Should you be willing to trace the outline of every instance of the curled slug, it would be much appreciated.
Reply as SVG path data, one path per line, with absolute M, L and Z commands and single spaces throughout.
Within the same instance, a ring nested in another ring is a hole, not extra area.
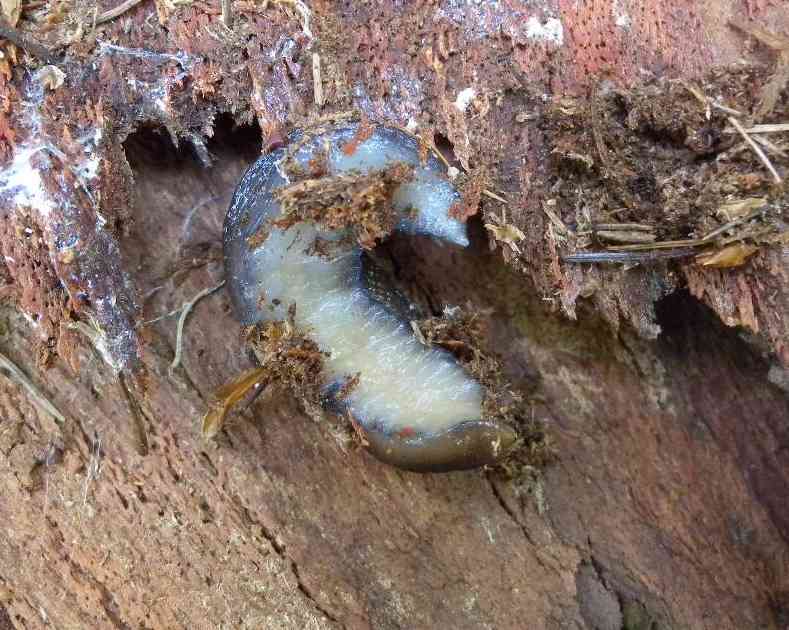
M 433 155 L 421 156 L 417 140 L 394 128 L 343 122 L 335 126 L 291 134 L 289 145 L 266 154 L 248 169 L 236 190 L 224 224 L 224 246 L 227 283 L 237 319 L 245 325 L 290 318 L 325 352 L 323 394 L 328 405 L 351 412 L 375 458 L 406 470 L 435 472 L 473 468 L 494 463 L 505 456 L 517 439 L 515 431 L 503 423 L 482 418 L 483 389 L 448 352 L 418 342 L 408 321 L 372 294 L 365 282 L 359 241 L 369 248 L 390 229 L 428 235 L 452 246 L 466 247 L 468 242 L 465 224 L 448 216 L 450 208 L 461 198 L 446 176 L 443 164 Z M 298 199 L 320 184 L 322 177 L 347 204 L 375 204 L 375 194 L 380 194 L 391 215 L 382 214 L 380 230 L 372 228 L 362 233 L 336 219 L 339 205 L 320 198 L 297 213 Z M 293 173 L 312 173 L 309 179 Z

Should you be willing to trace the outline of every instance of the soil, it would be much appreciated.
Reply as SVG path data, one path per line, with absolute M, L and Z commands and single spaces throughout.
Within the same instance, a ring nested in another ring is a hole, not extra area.
M 762 147 L 783 183 L 775 179 L 728 119 L 732 115 L 744 126 L 789 122 L 783 77 L 789 14 L 779 0 L 705 0 L 691 7 L 652 0 L 501 2 L 234 2 L 231 29 L 222 25 L 218 3 L 145 0 L 106 22 L 97 18 L 117 4 L 74 1 L 23 4 L 15 30 L 49 48 L 63 79 L 34 54 L 4 41 L 0 63 L 0 196 L 2 200 L 0 349 L 66 417 L 57 424 L 18 381 L 0 380 L 0 521 L 0 628 L 76 627 L 457 628 L 785 628 L 789 623 L 789 463 L 787 210 L 785 133 L 765 136 L 774 148 Z M 229 416 L 214 440 L 204 441 L 199 423 L 223 386 L 256 367 L 249 345 L 221 290 L 195 304 L 183 330 L 181 366 L 172 371 L 179 307 L 222 279 L 221 226 L 235 184 L 264 148 L 280 146 L 290 130 L 347 111 L 416 132 L 462 170 L 473 246 L 461 251 L 395 235 L 376 249 L 400 287 L 431 318 L 456 304 L 477 315 L 480 342 L 551 441 L 557 460 L 507 479 L 493 471 L 418 476 L 381 465 L 351 441 L 346 431 L 279 388 L 270 388 Z M 573 263 L 568 257 L 634 246 L 627 264 Z M 634 256 L 667 241 L 691 242 L 682 257 Z

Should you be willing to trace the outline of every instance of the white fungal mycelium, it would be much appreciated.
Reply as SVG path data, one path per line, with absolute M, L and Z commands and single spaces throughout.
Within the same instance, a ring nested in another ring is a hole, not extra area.
M 239 319 L 245 324 L 286 318 L 289 306 L 295 305 L 295 323 L 308 333 L 328 356 L 324 363 L 327 391 L 358 373 L 359 381 L 343 402 L 366 430 L 386 436 L 414 436 L 415 441 L 450 433 L 459 448 L 469 437 L 456 429 L 468 423 L 490 429 L 492 425 L 481 422 L 482 387 L 462 369 L 449 353 L 422 345 L 415 337 L 409 324 L 372 297 L 363 282 L 360 247 L 347 246 L 329 255 L 314 253 L 315 237 L 336 242 L 346 236 L 345 231 L 329 231 L 316 224 L 300 222 L 285 230 L 262 227 L 280 215 L 280 206 L 271 193 L 289 183 L 282 162 L 286 153 L 281 149 L 260 159 L 248 172 L 236 192 L 225 225 L 225 253 L 229 287 Z M 445 175 L 441 163 L 432 155 L 422 164 L 416 142 L 403 132 L 380 126 L 349 155 L 341 149 L 355 137 L 356 124 L 323 133 L 303 144 L 290 158 L 305 167 L 319 149 L 328 151 L 329 174 L 377 171 L 402 161 L 414 167 L 413 179 L 399 185 L 392 197 L 393 206 L 404 213 L 396 229 L 411 233 L 422 233 L 458 246 L 468 245 L 465 224 L 449 217 L 449 209 L 460 197 Z M 268 233 L 263 244 L 250 244 L 250 238 L 262 228 Z M 502 438 L 494 429 L 485 434 L 493 441 Z M 488 445 L 490 450 L 498 451 L 499 445 Z
M 92 318 L 101 331 L 108 362 L 114 369 L 131 365 L 137 353 L 137 339 L 131 322 L 132 294 L 130 283 L 121 270 L 117 243 L 111 233 L 104 229 L 106 221 L 99 211 L 101 187 L 100 176 L 104 151 L 102 127 L 98 124 L 94 127 L 80 129 L 73 142 L 66 142 L 62 130 L 54 134 L 52 120 L 48 125 L 42 113 L 46 100 L 68 76 L 57 68 L 56 81 L 52 82 L 53 71 L 48 65 L 25 79 L 25 97 L 19 108 L 15 128 L 23 132 L 23 138 L 16 147 L 11 161 L 0 169 L 0 202 L 35 221 L 41 228 L 49 250 L 53 268 L 91 298 Z M 40 321 L 43 312 L 24 314 L 32 322 Z M 69 266 L 64 261 L 79 255 L 79 264 Z M 15 265 L 14 258 L 5 256 L 6 265 Z M 95 223 L 83 219 L 95 215 Z M 63 176 L 69 170 L 74 177 Z
M 564 40 L 564 30 L 562 22 L 557 18 L 548 18 L 543 22 L 533 15 L 526 21 L 526 36 L 531 39 L 541 40 L 558 45 L 562 45 Z

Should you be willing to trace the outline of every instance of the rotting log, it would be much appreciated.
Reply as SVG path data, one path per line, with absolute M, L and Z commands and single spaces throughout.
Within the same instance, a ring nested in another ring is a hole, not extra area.
M 739 268 L 715 271 L 686 261 L 632 269 L 562 266 L 549 239 L 549 137 L 543 123 L 545 96 L 581 98 L 602 82 L 632 88 L 648 74 L 694 80 L 710 67 L 746 58 L 772 70 L 776 55 L 726 24 L 733 15 L 778 33 L 789 29 L 787 9 L 770 0 L 704 0 L 691 9 L 664 2 L 418 3 L 235 2 L 232 30 L 223 27 L 219 3 L 142 2 L 93 29 L 94 4 L 29 8 L 16 26 L 55 54 L 64 81 L 41 85 L 37 59 L 5 44 L 0 62 L 4 293 L 0 348 L 67 418 L 62 425 L 34 407 L 25 388 L 5 379 L 0 386 L 0 522 L 0 627 L 533 628 L 784 628 L 789 622 L 789 405 L 780 384 L 786 363 L 787 275 L 780 248 L 766 248 Z M 201 441 L 198 422 L 213 391 L 251 365 L 222 291 L 197 303 L 186 327 L 181 366 L 172 372 L 177 314 L 148 324 L 221 281 L 221 224 L 232 189 L 260 150 L 316 116 L 355 108 L 375 120 L 412 128 L 446 150 L 507 203 L 480 194 L 482 219 L 472 218 L 473 246 L 460 254 L 417 239 L 395 239 L 385 246 L 403 282 L 432 306 L 470 303 L 486 319 L 489 349 L 500 353 L 513 387 L 528 392 L 558 446 L 559 462 L 517 485 L 483 472 L 430 476 L 401 473 L 334 439 L 327 426 L 310 420 L 286 394 L 271 392 L 237 414 L 213 444 Z M 518 227 L 524 240 L 495 243 L 483 224 Z

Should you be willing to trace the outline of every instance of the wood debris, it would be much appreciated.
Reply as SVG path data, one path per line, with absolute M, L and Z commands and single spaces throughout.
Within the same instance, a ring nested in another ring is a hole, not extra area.
M 126 0 L 126 1 L 113 8 L 96 15 L 94 22 L 94 26 L 108 22 L 116 18 L 125 13 L 142 2 L 144 0 Z
M 706 267 L 727 268 L 739 266 L 745 263 L 747 259 L 760 249 L 756 246 L 751 244 L 739 242 L 729 245 L 720 250 L 713 252 L 700 254 L 696 257 L 696 261 Z
M 205 288 L 183 305 L 177 326 L 176 345 L 174 357 L 169 369 L 171 373 L 180 366 L 183 344 L 184 329 L 187 318 L 197 303 L 204 298 L 216 292 L 224 286 L 225 282 L 224 280 L 214 286 Z
M 23 387 L 27 392 L 33 405 L 49 415 L 62 425 L 66 421 L 62 413 L 58 410 L 30 379 L 7 357 L 0 352 L 0 370 L 4 371 L 10 379 Z
M 771 174 L 778 185 L 782 184 L 782 179 L 775 168 L 772 164 L 769 159 L 758 145 L 750 136 L 739 121 L 731 115 L 728 119 L 732 125 L 741 135 L 749 145 Z
M 502 210 L 501 216 L 491 215 L 490 219 L 492 222 L 483 225 L 492 235 L 495 240 L 505 244 L 511 252 L 520 255 L 521 253 L 518 243 L 526 238 L 522 230 L 516 226 L 507 222 L 506 211 Z

